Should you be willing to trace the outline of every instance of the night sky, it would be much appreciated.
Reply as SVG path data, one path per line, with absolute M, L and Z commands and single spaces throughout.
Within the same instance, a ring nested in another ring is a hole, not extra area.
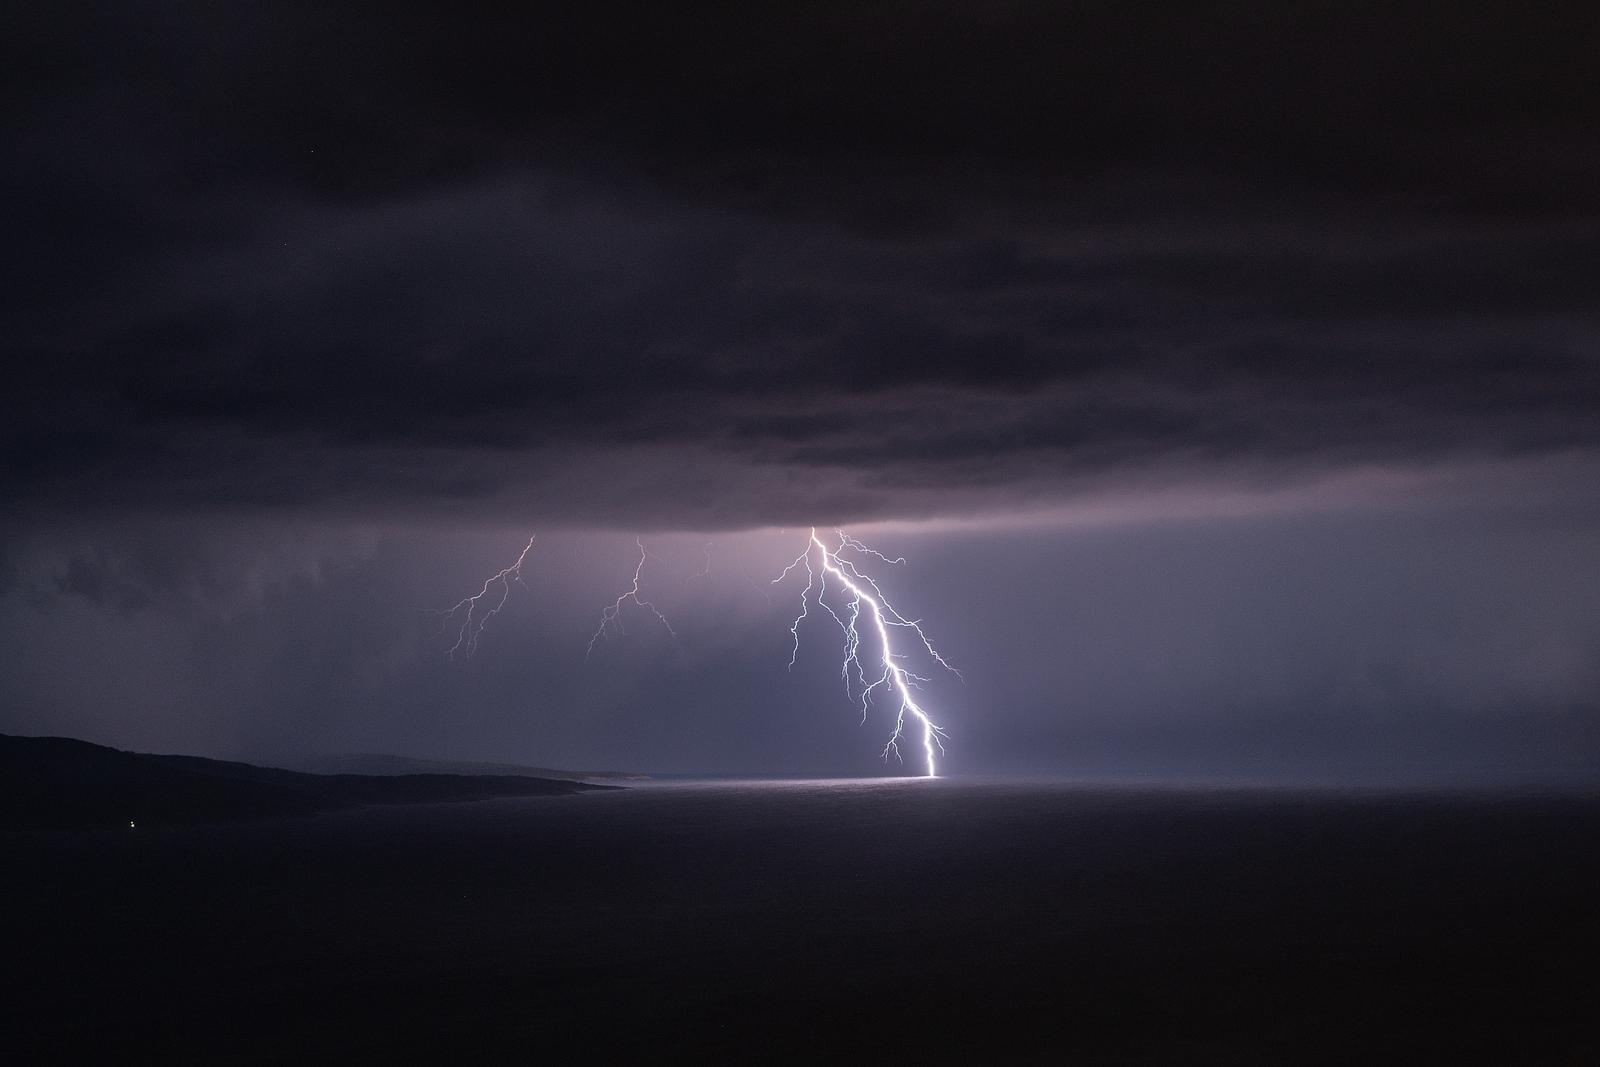
M 873 571 L 966 677 L 930 682 L 926 703 L 950 732 L 950 773 L 1305 777 L 1346 781 L 1590 775 L 1600 764 L 1600 99 L 1594 79 L 1600 24 L 1584 5 L 1215 4 L 1178 12 L 1122 4 L 580 5 L 505 18 L 446 5 L 38 4 L 3 15 L 5 256 L 0 257 L 0 732 L 69 735 L 120 747 L 260 759 L 357 751 L 682 773 L 880 774 L 885 711 L 862 724 L 838 677 L 839 635 L 812 616 L 788 671 L 799 584 L 769 585 L 815 526 L 841 526 L 907 564 Z M 523 579 L 468 660 L 434 617 L 509 563 L 536 532 Z M 641 579 L 677 636 L 633 608 L 584 660 L 601 608 L 630 586 L 638 536 L 652 553 Z

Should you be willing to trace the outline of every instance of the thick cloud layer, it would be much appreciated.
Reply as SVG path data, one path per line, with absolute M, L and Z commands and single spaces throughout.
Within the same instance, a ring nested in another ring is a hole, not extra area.
M 1421 468 L 1593 449 L 1600 423 L 1596 338 L 1600 216 L 1590 25 L 1552 10 L 1396 11 L 1380 5 L 1303 10 L 1244 3 L 1186 15 L 1131 14 L 1120 5 L 971 5 L 869 13 L 848 5 L 608 9 L 506 20 L 440 8 L 366 14 L 268 6 L 42 9 L 13 18 L 5 170 L 13 226 L 0 309 L 9 378 L 0 405 L 0 492 L 27 515 L 73 510 L 270 509 L 369 516 L 433 511 L 554 523 L 701 528 L 1000 511 L 1139 481 L 1307 480 L 1363 465 Z

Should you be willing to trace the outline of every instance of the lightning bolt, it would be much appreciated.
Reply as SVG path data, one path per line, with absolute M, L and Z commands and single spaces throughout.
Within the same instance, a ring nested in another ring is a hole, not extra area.
M 938 652 L 916 619 L 908 619 L 895 608 L 858 561 L 866 557 L 892 566 L 905 564 L 905 558 L 891 558 L 836 528 L 837 546 L 830 548 L 812 527 L 807 544 L 768 585 L 778 585 L 803 567 L 808 581 L 801 595 L 799 612 L 791 624 L 791 672 L 798 659 L 801 625 L 808 619 L 812 602 L 838 626 L 845 640 L 839 670 L 847 696 L 858 702 L 863 724 L 882 693 L 898 700 L 892 731 L 881 756 L 901 759 L 909 722 L 920 728 L 927 777 L 935 776 L 946 733 L 918 702 L 915 694 L 928 679 L 903 666 L 907 656 L 900 646 L 913 641 L 934 662 L 960 679 L 961 673 Z M 471 658 L 489 621 L 507 604 L 513 582 L 522 584 L 521 570 L 536 540 L 532 537 L 512 564 L 486 579 L 479 591 L 446 610 L 433 612 L 447 624 L 457 622 L 456 639 L 448 653 L 452 659 L 460 652 Z M 629 588 L 602 609 L 599 623 L 587 644 L 586 661 L 600 638 L 624 632 L 622 612 L 628 602 L 652 614 L 674 638 L 678 635 L 660 608 L 642 596 L 642 573 L 647 560 L 658 559 L 636 538 L 639 555 Z M 871 676 L 863 660 L 863 604 L 879 665 Z M 691 578 L 710 575 L 710 544 L 706 545 L 703 569 Z M 840 590 L 829 603 L 829 580 Z
M 459 651 L 470 658 L 475 652 L 486 624 L 506 605 L 512 581 L 521 584 L 521 568 L 534 545 L 535 537 L 531 535 L 526 545 L 513 563 L 485 580 L 479 592 L 463 599 L 450 609 L 430 612 L 441 618 L 441 628 L 453 621 L 459 621 L 456 643 L 446 653 L 453 659 Z M 493 607 L 484 609 L 480 615 L 480 608 L 498 582 L 500 597 Z
M 599 626 L 591 637 L 584 658 L 589 658 L 597 641 L 614 629 L 619 633 L 624 632 L 621 620 L 622 606 L 630 600 L 636 605 L 649 611 L 659 620 L 669 633 L 675 637 L 676 633 L 663 613 L 651 602 L 640 597 L 642 572 L 646 559 L 658 559 L 646 551 L 641 539 L 635 538 L 640 555 L 633 577 L 631 588 L 602 610 Z
M 704 547 L 704 560 L 703 565 L 700 570 L 689 576 L 689 581 L 696 579 L 705 578 L 709 577 L 711 573 L 711 556 L 712 544 L 708 541 Z
M 881 754 L 886 761 L 891 754 L 901 760 L 900 743 L 904 740 L 908 716 L 920 726 L 927 776 L 937 775 L 936 756 L 944 754 L 943 739 L 947 736 L 920 705 L 912 692 L 928 680 L 903 667 L 904 654 L 896 651 L 891 631 L 909 631 L 932 659 L 959 678 L 960 674 L 934 647 L 917 620 L 906 619 L 889 602 L 876 582 L 841 552 L 872 557 L 889 564 L 903 564 L 905 559 L 891 559 L 837 529 L 838 547 L 830 549 L 811 528 L 808 544 L 770 584 L 779 584 L 803 565 L 809 579 L 801 595 L 800 611 L 790 628 L 793 639 L 790 670 L 798 657 L 800 627 L 808 617 L 808 603 L 812 600 L 838 624 L 845 638 L 840 671 L 847 693 L 859 700 L 864 723 L 880 689 L 894 694 L 898 701 L 893 731 Z M 862 637 L 859 626 L 864 603 L 871 621 L 882 671 L 870 682 L 861 659 Z M 827 602 L 827 583 L 830 576 L 844 591 L 843 616 Z

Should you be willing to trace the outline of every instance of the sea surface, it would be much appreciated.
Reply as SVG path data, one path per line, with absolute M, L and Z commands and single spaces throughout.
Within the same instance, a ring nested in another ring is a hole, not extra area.
M 0 834 L 0 967 L 6 991 L 0 1059 L 123 1062 L 154 1056 L 169 1062 L 387 1061 L 526 1062 L 556 1055 L 605 1062 L 694 1058 L 738 1062 L 1260 1062 L 1443 1061 L 1600 1062 L 1600 796 L 1564 792 L 1340 790 L 900 779 L 804 782 L 670 782 L 593 794 L 397 807 L 202 827 Z

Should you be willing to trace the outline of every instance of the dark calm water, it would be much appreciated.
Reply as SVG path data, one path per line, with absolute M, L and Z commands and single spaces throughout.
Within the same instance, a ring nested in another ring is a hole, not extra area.
M 674 783 L 600 794 L 358 811 L 309 819 L 184 829 L 0 835 L 7 1043 L 33 1058 L 129 1060 L 150 1052 L 169 1060 L 400 1059 L 524 1062 L 552 1054 L 597 1058 L 702 1055 L 742 1060 L 1129 1062 L 1507 1058 L 1522 1062 L 1595 1062 L 1600 1052 L 1600 801 L 1591 796 L 1072 786 L 1068 784 L 897 780 L 880 782 Z

